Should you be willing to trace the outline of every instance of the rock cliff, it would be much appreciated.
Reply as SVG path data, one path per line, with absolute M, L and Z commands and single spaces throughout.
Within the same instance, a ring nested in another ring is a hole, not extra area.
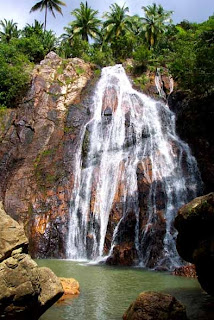
M 213 295 L 214 295 L 214 282 L 213 278 L 214 258 L 214 234 L 213 230 L 214 220 L 214 193 L 210 193 L 210 194 L 196 198 L 192 201 L 181 208 L 175 220 L 175 226 L 178 231 L 177 244 L 177 249 L 182 258 L 187 261 L 195 264 L 199 282 L 204 290 Z
M 88 117 L 88 106 L 91 101 L 87 101 L 87 85 L 93 74 L 91 66 L 76 58 L 65 60 L 58 57 L 55 53 L 51 52 L 46 57 L 34 70 L 31 87 L 21 106 L 16 110 L 7 111 L 1 118 L 0 133 L 0 197 L 3 201 L 7 213 L 16 220 L 23 223 L 26 233 L 29 239 L 29 249 L 32 256 L 47 257 L 45 256 L 64 257 L 67 228 L 68 211 L 70 195 L 69 193 L 72 188 L 73 180 L 73 163 L 81 129 Z M 83 89 L 86 102 L 82 103 Z
M 84 126 L 91 119 L 90 110 L 92 95 L 98 72 L 93 72 L 95 67 L 77 58 L 71 59 L 62 59 L 52 52 L 34 69 L 30 89 L 19 108 L 5 111 L 0 117 L 0 197 L 8 214 L 23 225 L 29 241 L 29 250 L 33 257 L 65 257 L 68 229 L 68 220 L 71 195 L 75 181 L 75 160 Z M 151 177 L 153 168 L 150 160 L 146 158 L 137 166 L 137 187 L 139 207 L 139 227 L 140 233 L 148 226 L 147 237 L 143 253 L 145 255 L 147 245 L 152 248 L 149 254 L 147 266 L 153 268 L 159 258 L 159 254 L 162 250 L 166 227 L 166 220 L 164 216 L 164 192 L 161 183 L 155 181 L 155 186 L 157 202 L 157 213 L 152 225 L 148 225 L 145 215 L 152 183 L 147 184 Z M 135 229 L 136 225 L 135 204 L 132 199 L 127 199 L 127 214 L 120 225 L 112 256 L 108 259 L 108 263 L 113 264 L 131 265 L 135 263 L 138 257 L 135 246 Z M 123 215 L 124 199 L 124 184 L 121 179 L 112 204 L 103 253 L 109 253 L 115 227 Z M 118 105 L 118 97 L 111 86 L 106 91 L 103 101 L 102 114 L 104 129 Z M 128 148 L 136 144 L 136 137 L 132 133 L 133 128 L 130 124 L 130 113 L 126 112 L 125 126 L 126 140 L 125 147 Z M 86 167 L 86 160 L 88 151 L 90 131 L 90 124 L 88 124 L 85 133 L 82 148 L 82 168 Z M 96 173 L 95 171 L 93 190 L 90 201 L 90 215 L 93 216 L 96 186 Z M 168 86 L 167 95 L 170 91 L 170 82 L 163 81 L 164 87 Z M 148 139 L 148 132 L 142 132 L 142 139 Z M 92 245 L 91 234 L 88 234 L 88 246 Z M 121 163 L 121 176 L 123 172 L 123 163 Z M 146 168 L 148 177 L 144 177 Z M 162 117 L 166 116 L 163 111 Z M 172 149 L 176 149 L 175 144 Z
M 27 253 L 28 241 L 24 233 L 24 228 L 6 214 L 0 201 L 0 317 L 9 320 L 22 320 L 29 319 L 36 320 L 54 303 L 63 295 L 63 289 L 59 279 L 56 276 L 49 268 L 39 268 Z
M 176 128 L 179 136 L 189 144 L 193 153 L 197 160 L 199 168 L 204 184 L 204 194 L 214 191 L 214 137 L 213 133 L 214 113 L 213 114 L 214 103 L 213 94 L 205 96 L 192 97 L 188 94 L 177 90 L 169 96 L 168 102 L 170 107 L 176 115 Z

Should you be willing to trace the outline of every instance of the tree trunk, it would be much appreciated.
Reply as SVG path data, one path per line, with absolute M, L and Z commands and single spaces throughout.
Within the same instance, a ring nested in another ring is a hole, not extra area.
M 44 27 L 44 31 L 46 31 L 47 17 L 47 9 L 48 9 L 46 4 L 45 11 L 45 20 Z

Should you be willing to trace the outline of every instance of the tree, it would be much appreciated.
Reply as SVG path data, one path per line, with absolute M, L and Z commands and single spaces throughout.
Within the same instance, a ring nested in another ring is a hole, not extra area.
M 2 29 L 2 31 L 0 31 L 0 35 L 1 41 L 9 43 L 12 38 L 18 38 L 20 33 L 18 30 L 17 25 L 18 24 L 12 21 L 14 20 L 7 20 L 5 19 L 0 21 L 0 25 Z
M 98 14 L 98 10 L 94 10 L 89 7 L 88 8 L 87 0 L 86 3 L 81 2 L 80 4 L 80 8 L 74 9 L 71 13 L 76 19 L 72 22 L 70 24 L 73 30 L 74 35 L 78 35 L 81 36 L 82 40 L 89 41 L 89 37 L 96 39 L 100 36 L 100 32 L 99 28 L 101 24 L 101 21 L 95 16 Z
M 130 26 L 131 28 L 131 23 L 127 14 L 126 16 L 126 12 L 129 12 L 129 8 L 124 5 L 121 7 L 116 3 L 115 3 L 110 6 L 110 12 L 105 12 L 104 17 L 108 20 L 106 20 L 103 25 L 105 34 L 104 40 L 107 41 L 112 40 L 113 38 L 117 38 L 121 35 L 122 37 L 128 29 Z
M 31 13 L 38 10 L 43 11 L 41 10 L 45 9 L 45 18 L 44 27 L 44 31 L 46 30 L 47 18 L 47 14 L 48 10 L 51 12 L 55 19 L 55 12 L 53 11 L 56 11 L 62 15 L 62 11 L 61 6 L 65 6 L 67 5 L 63 2 L 59 0 L 42 0 L 37 3 L 31 8 L 30 13 Z
M 25 55 L 21 53 L 17 50 L 16 46 L 13 45 L 11 40 L 10 44 L 6 43 L 0 43 L 0 107 L 17 107 L 18 102 L 21 100 L 26 90 L 27 90 L 30 79 L 31 64 Z M 13 40 L 18 40 L 17 38 Z
M 39 22 L 40 21 L 34 20 L 34 24 L 30 25 L 31 24 L 27 24 L 22 31 L 22 35 L 25 37 L 30 37 L 35 35 L 37 36 L 41 36 L 43 34 L 44 24 Z
M 154 2 L 150 7 L 150 5 L 146 7 L 144 5 L 142 8 L 145 13 L 145 17 L 141 19 L 144 22 L 143 29 L 145 33 L 145 37 L 148 43 L 150 48 L 154 47 L 156 45 L 158 38 L 166 29 L 166 24 L 171 21 L 170 17 L 173 12 L 171 11 L 165 11 L 161 5 L 157 6 Z

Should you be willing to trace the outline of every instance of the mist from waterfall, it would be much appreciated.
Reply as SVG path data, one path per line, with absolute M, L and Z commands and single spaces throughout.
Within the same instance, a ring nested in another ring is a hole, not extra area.
M 70 218 L 67 245 L 67 258 L 74 259 L 85 259 L 98 260 L 105 255 L 111 256 L 115 247 L 118 243 L 118 236 L 121 227 L 131 210 L 134 215 L 135 226 L 133 230 L 134 236 L 134 246 L 138 264 L 147 267 L 152 257 L 152 246 L 150 241 L 155 223 L 159 218 L 164 228 L 164 235 L 162 240 L 162 247 L 155 260 L 154 266 L 170 269 L 181 264 L 175 245 L 176 232 L 173 226 L 173 220 L 179 208 L 197 195 L 200 189 L 200 176 L 195 158 L 193 157 L 187 144 L 180 140 L 175 131 L 175 116 L 169 109 L 167 105 L 151 98 L 133 89 L 131 84 L 122 66 L 103 67 L 101 77 L 96 87 L 91 108 L 92 114 L 91 120 L 86 124 L 82 132 L 79 149 L 76 155 L 75 179 L 70 204 Z M 109 226 L 109 218 L 116 198 L 120 200 L 122 210 L 119 221 L 115 217 L 114 230 L 108 247 L 106 236 Z M 143 183 L 148 186 L 148 190 L 145 209 L 142 213 L 140 202 L 144 194 L 139 194 L 139 181 L 138 172 L 140 167 L 143 178 Z M 162 207 L 158 202 L 160 193 L 162 197 Z M 84 156 L 83 148 L 88 149 Z

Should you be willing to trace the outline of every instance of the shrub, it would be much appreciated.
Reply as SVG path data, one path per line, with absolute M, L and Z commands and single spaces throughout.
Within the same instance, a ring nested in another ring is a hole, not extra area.
M 30 75 L 31 65 L 27 57 L 21 53 L 17 51 L 16 47 L 12 45 L 0 43 L 0 105 L 8 107 L 15 107 L 17 102 L 21 99 L 28 85 L 30 79 Z

